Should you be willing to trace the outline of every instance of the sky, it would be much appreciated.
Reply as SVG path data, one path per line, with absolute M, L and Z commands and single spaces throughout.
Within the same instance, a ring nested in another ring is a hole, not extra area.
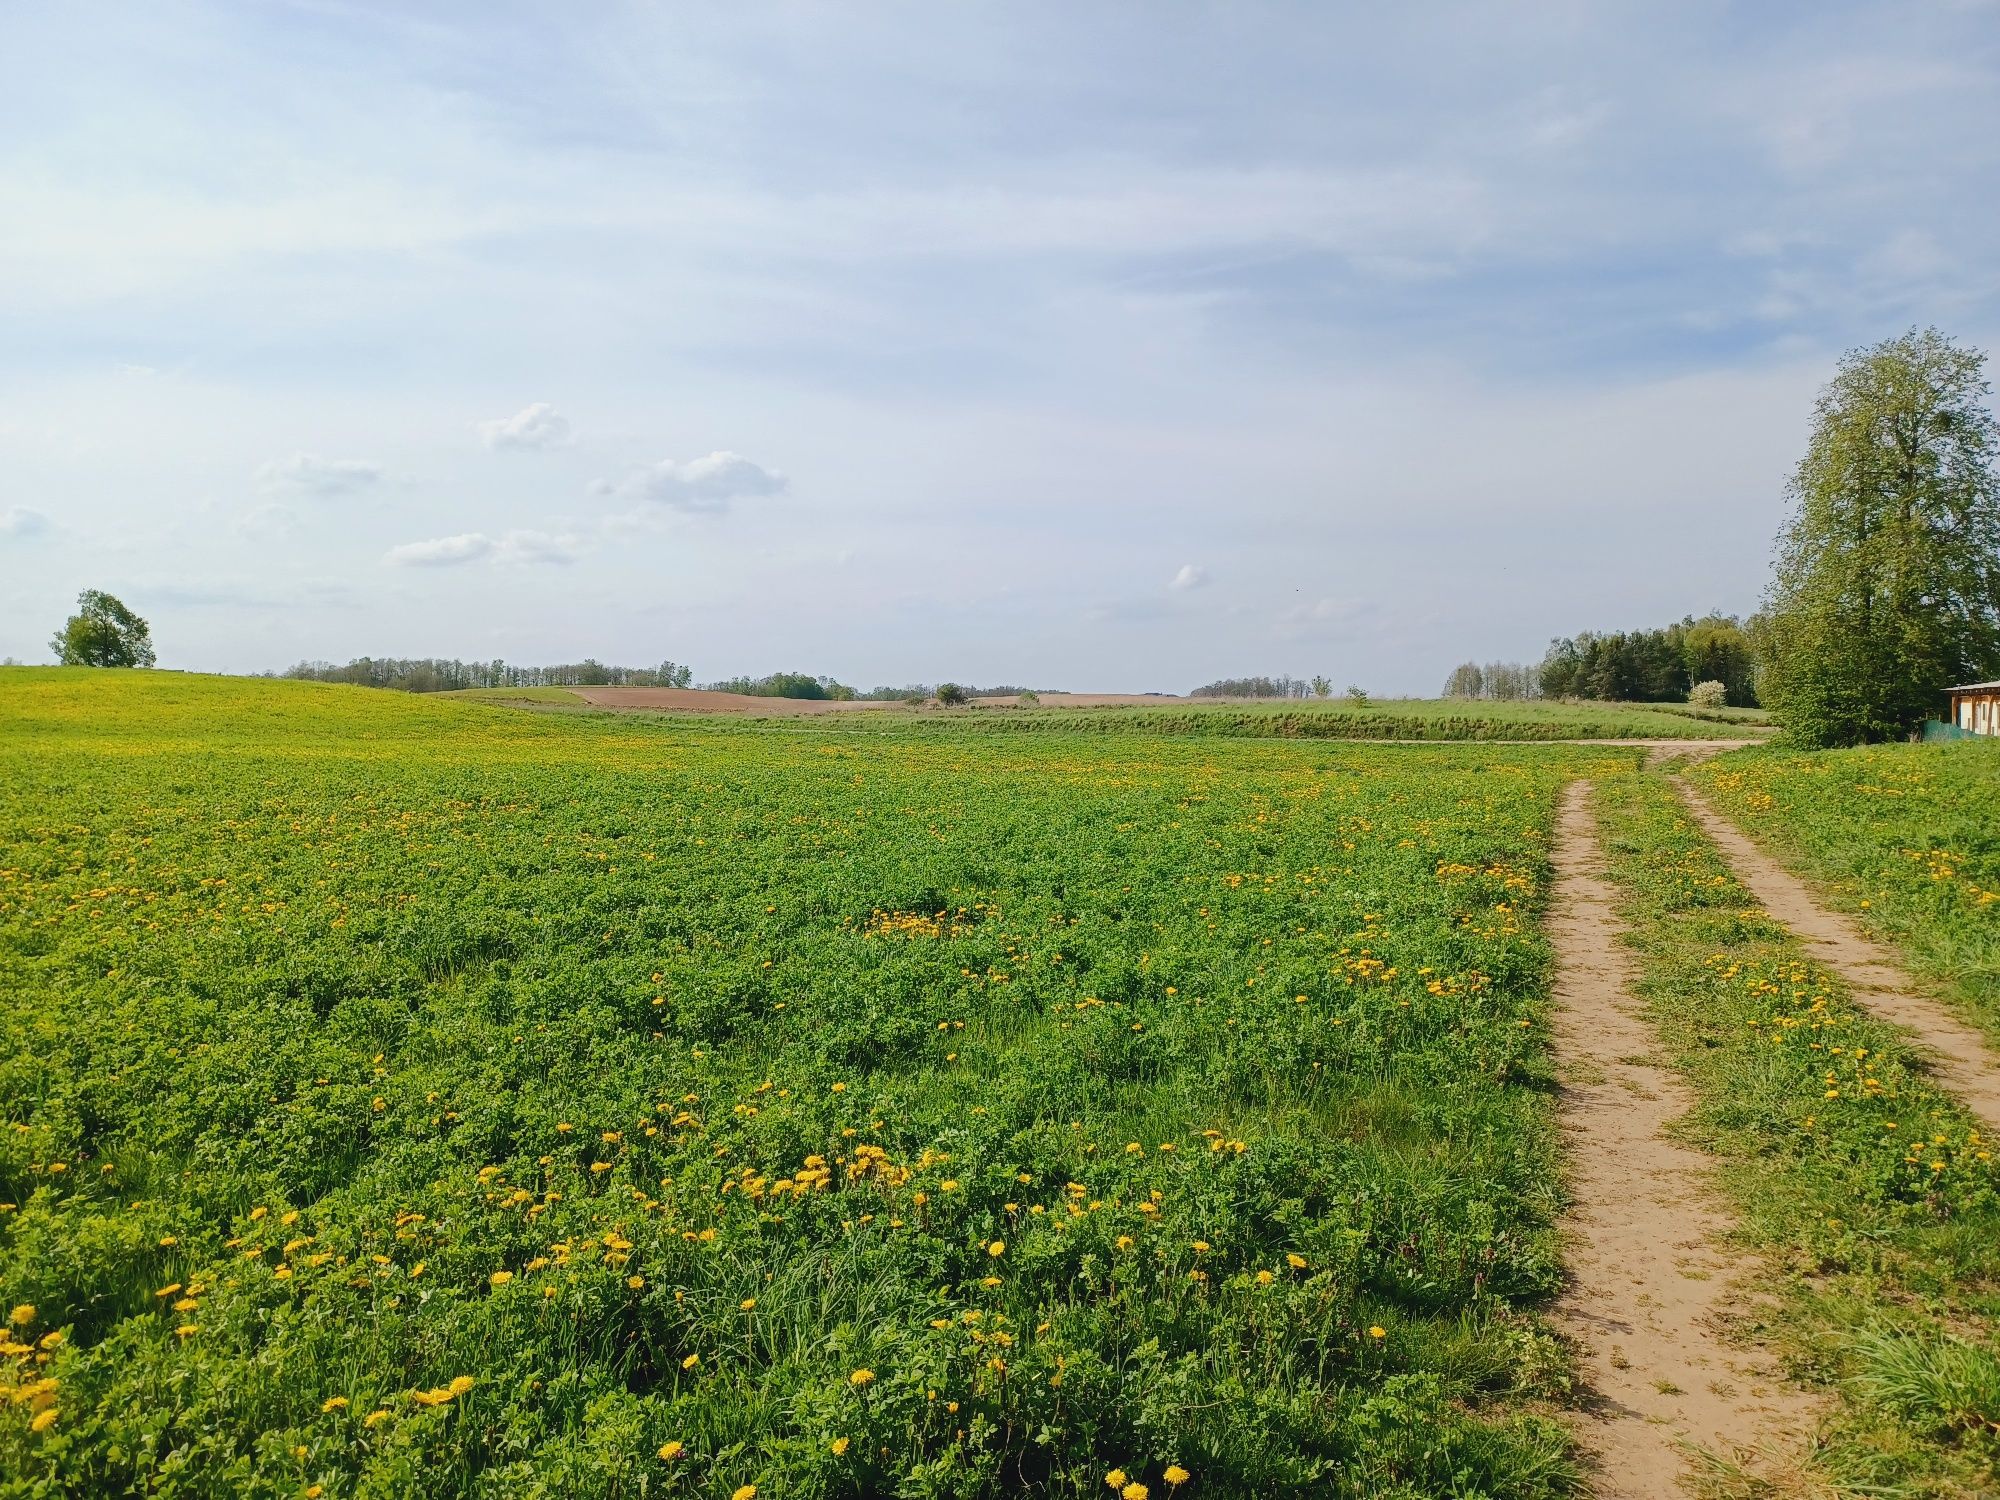
M 1354 4 L 1182 3 L 182 4 L 8 7 L 0 56 L 0 655 L 38 662 L 81 588 L 106 588 L 150 620 L 162 666 L 237 673 L 360 655 L 691 663 L 698 680 L 798 669 L 865 686 L 950 680 L 1076 690 L 1183 691 L 1222 675 L 1318 673 L 1380 693 L 1435 693 L 1458 660 L 1539 659 L 1550 637 L 1756 608 L 1815 398 L 1842 351 L 1927 324 L 1987 350 L 2000 336 L 2000 7 L 1992 3 Z

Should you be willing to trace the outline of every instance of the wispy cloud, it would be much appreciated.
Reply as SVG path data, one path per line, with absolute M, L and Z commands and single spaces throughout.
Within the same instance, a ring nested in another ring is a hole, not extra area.
M 547 449 L 567 446 L 571 440 L 571 425 L 548 402 L 536 402 L 509 417 L 479 422 L 475 426 L 487 446 L 496 449 Z
M 1181 566 L 1168 585 L 1171 590 L 1181 592 L 1192 591 L 1204 587 L 1210 583 L 1211 578 L 1207 569 L 1191 563 Z
M 379 465 L 359 459 L 334 459 L 300 452 L 288 459 L 268 462 L 258 469 L 256 479 L 260 488 L 269 494 L 290 494 L 323 499 L 351 493 L 377 485 L 384 476 Z
M 477 531 L 401 544 L 388 550 L 383 561 L 396 567 L 451 567 L 487 560 L 502 564 L 570 564 L 580 555 L 584 545 L 575 537 L 519 528 L 495 536 Z

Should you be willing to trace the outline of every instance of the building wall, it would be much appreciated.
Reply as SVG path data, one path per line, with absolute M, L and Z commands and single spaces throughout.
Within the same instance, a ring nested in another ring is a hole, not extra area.
M 2000 694 L 1987 695 L 1967 695 L 1959 697 L 1956 704 L 1956 721 L 1959 727 L 1973 733 L 1988 735 L 2000 735 Z

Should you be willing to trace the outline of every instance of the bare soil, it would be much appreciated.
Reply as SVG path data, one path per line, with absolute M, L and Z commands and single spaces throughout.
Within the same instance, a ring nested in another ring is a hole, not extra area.
M 1588 782 L 1577 781 L 1564 794 L 1554 853 L 1556 878 L 1549 932 L 1557 954 L 1555 1044 L 1563 1079 L 1560 1107 L 1572 1204 L 1566 1223 L 1570 1282 L 1554 1313 L 1575 1346 L 1587 1396 L 1578 1438 L 1595 1462 L 1594 1492 L 1605 1500 L 1665 1500 L 1686 1494 L 1691 1452 L 1697 1448 L 1755 1469 L 1778 1446 L 1800 1447 L 1816 1426 L 1816 1403 L 1785 1381 L 1768 1353 L 1727 1342 L 1729 1326 L 1751 1308 L 1744 1287 L 1760 1269 L 1757 1260 L 1725 1248 L 1730 1220 L 1713 1198 L 1706 1158 L 1667 1137 L 1664 1130 L 1690 1106 L 1691 1094 L 1674 1072 L 1649 1060 L 1658 1042 L 1632 994 L 1635 959 L 1624 943 L 1588 802 Z
M 1840 976 L 1867 1009 L 1916 1033 L 1934 1073 L 1987 1127 L 2000 1131 L 2000 1060 L 1977 1032 L 1924 992 L 1886 950 L 1863 935 L 1843 916 L 1821 905 L 1811 890 L 1707 802 L 1692 784 L 1682 780 L 1679 787 L 1693 816 L 1768 914 L 1798 936 L 1814 962 Z
M 739 714 L 766 717 L 784 717 L 845 711 L 894 710 L 904 707 L 899 702 L 791 699 L 694 689 L 594 686 L 580 686 L 567 689 L 596 708 L 663 712 Z

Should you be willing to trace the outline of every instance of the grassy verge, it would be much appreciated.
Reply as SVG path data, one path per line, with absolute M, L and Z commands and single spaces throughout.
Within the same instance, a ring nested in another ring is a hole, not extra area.
M 1935 745 L 1882 746 L 1842 752 L 1802 754 L 1763 748 L 1695 769 L 1694 780 L 1744 828 L 1795 870 L 1813 880 L 1828 900 L 1902 951 L 1915 971 L 1940 982 L 1945 997 L 2000 1047 L 2000 741 L 1968 740 Z
M 2000 1304 L 2000 1168 L 1971 1118 L 1927 1078 L 1904 1034 L 1859 1010 L 1835 978 L 1810 965 L 1790 936 L 1761 913 L 1687 815 L 1666 780 L 1650 775 L 1607 780 L 1596 796 L 1607 854 L 1643 964 L 1640 990 L 1672 1061 L 1690 1080 L 1699 1100 L 1683 1127 L 1690 1139 L 1716 1156 L 1746 1244 L 1769 1258 L 1771 1307 L 1765 1331 L 1796 1377 L 1829 1393 L 1827 1440 L 1808 1461 L 1814 1477 L 1840 1494 L 1979 1495 L 2000 1458 L 2000 1360 L 1992 1336 Z

